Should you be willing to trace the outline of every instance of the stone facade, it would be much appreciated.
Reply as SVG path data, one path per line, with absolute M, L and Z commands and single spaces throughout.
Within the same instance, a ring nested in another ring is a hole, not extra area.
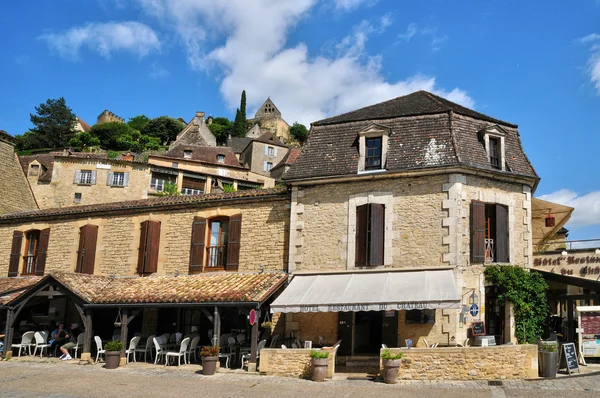
M 0 202 L 0 214 L 31 210 L 37 209 L 38 207 L 23 171 L 19 163 L 19 159 L 14 151 L 14 139 L 5 132 L 0 130 L 0 192 L 2 192 Z
M 242 220 L 239 265 L 239 271 L 287 270 L 287 262 L 289 202 L 284 196 L 265 200 L 248 200 L 244 203 L 236 205 L 219 205 L 175 211 L 148 210 L 131 215 L 111 215 L 103 217 L 80 215 L 71 219 L 57 221 L 20 223 L 16 221 L 0 223 L 0 242 L 4 242 L 0 247 L 0 275 L 6 275 L 8 271 L 13 232 L 50 228 L 50 234 L 45 272 L 59 271 L 74 272 L 76 266 L 80 227 L 86 224 L 90 224 L 99 226 L 94 274 L 103 275 L 136 275 L 141 222 L 148 220 L 161 221 L 161 226 L 157 275 L 187 274 L 189 270 L 191 233 L 194 216 L 209 217 L 242 214 Z
M 268 171 L 265 166 L 267 162 L 271 164 L 271 168 L 275 167 L 285 156 L 288 151 L 288 148 L 279 146 L 271 145 L 254 140 L 251 144 L 247 146 L 240 156 L 240 162 L 246 165 L 254 173 L 271 178 L 270 168 Z
M 303 378 L 310 378 L 312 375 L 312 367 L 310 355 L 311 350 L 307 349 L 268 349 L 266 348 L 260 351 L 260 365 L 259 370 L 261 374 L 272 376 L 292 377 Z M 335 371 L 335 355 L 333 351 L 330 351 L 328 362 L 327 378 L 332 378 Z
M 414 380 L 489 380 L 522 379 L 536 378 L 538 374 L 538 348 L 534 345 L 505 345 L 490 347 L 446 348 L 422 349 L 390 349 L 392 353 L 403 352 L 403 357 L 399 375 L 399 379 Z
M 125 119 L 119 116 L 108 110 L 104 110 L 101 114 L 98 115 L 96 124 L 101 124 L 111 122 L 125 123 Z
M 249 119 L 248 123 L 254 126 L 248 131 L 247 137 L 257 138 L 266 131 L 269 131 L 285 143 L 290 142 L 290 127 L 286 121 L 282 118 L 282 114 L 269 97 L 258 109 L 253 119 Z

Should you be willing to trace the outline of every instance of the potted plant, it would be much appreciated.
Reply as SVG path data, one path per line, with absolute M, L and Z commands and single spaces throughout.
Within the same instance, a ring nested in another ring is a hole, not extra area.
M 214 375 L 219 357 L 219 353 L 220 349 L 218 346 L 204 346 L 201 351 L 200 354 L 202 358 L 202 375 Z
M 396 384 L 397 380 L 401 363 L 401 358 L 403 357 L 403 353 L 401 352 L 394 354 L 389 350 L 391 349 L 386 348 L 381 355 L 382 360 L 384 369 L 383 372 L 383 379 L 386 384 Z
M 105 361 L 106 359 L 105 368 L 108 369 L 115 369 L 119 367 L 120 362 L 121 352 L 123 348 L 123 342 L 116 340 L 108 342 L 105 346 Z
M 558 363 L 559 359 L 558 344 L 553 341 L 540 341 L 538 344 L 538 353 L 540 376 L 542 377 L 555 378 L 558 370 Z
M 318 350 L 312 349 L 310 355 L 312 362 L 312 381 L 323 382 L 327 374 L 329 353 L 328 351 Z

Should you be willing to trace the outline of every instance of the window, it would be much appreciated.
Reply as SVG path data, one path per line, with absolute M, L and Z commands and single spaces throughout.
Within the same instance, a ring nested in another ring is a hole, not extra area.
M 172 168 L 178 168 L 178 162 L 172 162 Z
M 42 230 L 30 230 L 24 234 L 16 230 L 13 234 L 13 242 L 11 252 L 11 257 L 9 267 L 9 276 L 17 276 L 20 262 L 22 258 L 22 275 L 43 275 L 45 270 L 46 254 L 48 246 L 50 229 Z M 22 248 L 22 243 L 24 237 L 25 245 L 24 251 Z
M 160 239 L 161 221 L 153 221 L 147 220 L 140 224 L 141 231 L 140 232 L 140 238 L 137 270 L 138 274 L 145 275 L 157 272 Z
M 229 223 L 229 218 L 217 218 L 210 220 L 209 228 L 210 232 L 209 235 L 208 258 L 207 267 L 214 268 L 224 268 L 226 263 L 228 237 Z
M 26 235 L 26 249 L 24 259 L 24 265 L 22 273 L 24 275 L 29 275 L 34 274 L 35 268 L 35 262 L 39 243 L 40 235 L 40 230 L 29 231 Z
M 128 186 L 128 183 L 129 173 L 125 172 L 109 172 L 108 174 L 107 181 L 107 185 L 115 187 L 124 187 Z
M 384 264 L 384 242 L 385 220 L 385 205 L 374 203 L 370 203 L 356 207 L 356 225 L 355 266 L 359 267 L 366 266 L 378 266 Z
M 376 137 L 374 138 L 366 138 L 366 151 L 365 166 L 365 170 L 382 169 L 382 137 Z
M 74 196 L 74 203 L 81 203 L 82 195 L 82 193 L 75 193 Z
M 191 159 L 192 157 L 192 151 L 190 150 L 184 150 L 184 159 Z
M 77 260 L 75 272 L 79 273 L 92 274 L 94 273 L 95 258 L 98 230 L 98 226 L 88 224 L 80 227 L 80 235 Z
M 204 270 L 219 270 L 238 271 L 241 228 L 241 215 L 234 215 L 229 217 L 224 216 L 207 219 L 203 217 L 195 217 L 192 230 L 191 250 L 189 274 L 200 272 Z
M 188 195 L 203 194 L 205 190 L 205 180 L 192 178 L 188 177 L 183 177 L 181 194 Z
M 266 172 L 268 172 L 273 168 L 273 164 L 274 163 L 265 161 L 264 164 L 263 170 Z
M 406 317 L 405 324 L 435 324 L 435 309 L 425 309 L 423 310 L 406 310 Z
M 217 157 L 217 161 L 220 163 L 224 163 L 225 161 L 225 155 L 221 154 L 218 154 Z
M 176 177 L 168 174 L 158 173 L 154 173 L 153 171 L 151 179 L 151 184 L 150 188 L 155 191 L 162 192 L 167 184 L 176 182 Z
M 471 263 L 488 263 L 492 262 L 501 263 L 510 263 L 509 240 L 508 208 L 500 204 L 488 204 L 474 200 L 471 205 Z
M 39 174 L 39 169 L 40 169 L 39 165 L 35 165 L 34 164 L 30 165 L 29 174 L 29 176 L 38 176 Z
M 498 125 L 492 125 L 494 126 L 489 126 L 483 129 L 478 132 L 480 140 L 483 142 L 488 158 L 491 167 L 495 169 L 504 171 L 509 169 L 507 164 L 506 164 L 504 152 L 505 152 L 505 138 L 508 132 Z
M 267 155 L 270 157 L 274 157 L 275 155 L 274 156 L 275 151 L 273 150 L 276 148 L 269 146 L 267 146 Z
M 94 170 L 76 170 L 75 172 L 74 183 L 80 185 L 94 185 L 96 182 L 96 171 Z
M 500 142 L 499 138 L 493 137 L 489 137 L 489 157 L 491 166 L 496 169 L 502 169 L 501 165 Z

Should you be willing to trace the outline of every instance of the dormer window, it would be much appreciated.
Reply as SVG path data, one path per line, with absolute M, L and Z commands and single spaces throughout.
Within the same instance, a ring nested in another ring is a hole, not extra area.
M 365 170 L 381 169 L 382 167 L 381 157 L 382 157 L 382 137 L 377 137 L 373 138 L 366 138 L 366 151 L 365 166 Z
M 221 154 L 218 154 L 217 157 L 217 161 L 220 163 L 224 163 L 225 161 L 225 155 Z
M 184 150 L 184 159 L 191 159 L 192 155 L 192 151 L 190 150 Z
M 484 129 L 479 132 L 480 138 L 483 141 L 488 158 L 490 166 L 495 169 L 503 171 L 507 171 L 507 167 L 505 159 L 505 144 L 506 131 L 497 125 L 491 126 Z
M 29 172 L 29 176 L 39 176 L 39 174 L 40 166 L 35 164 L 31 164 L 30 167 Z
M 489 137 L 489 157 L 491 166 L 496 169 L 502 169 L 501 165 L 500 144 L 499 139 L 495 137 Z
M 385 126 L 375 124 L 371 124 L 358 133 L 359 139 L 359 157 L 358 172 L 372 172 L 381 170 L 385 170 L 389 136 L 391 133 L 391 129 Z

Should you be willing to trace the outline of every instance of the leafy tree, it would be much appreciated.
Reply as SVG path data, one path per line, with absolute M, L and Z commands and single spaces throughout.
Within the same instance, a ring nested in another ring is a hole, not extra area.
M 210 130 L 215 136 L 219 144 L 225 144 L 227 140 L 229 134 L 231 134 L 233 129 L 233 123 L 228 119 L 224 117 L 218 117 L 213 119 L 213 123 L 208 126 Z
M 17 151 L 21 151 L 35 149 L 45 148 L 48 144 L 44 137 L 30 131 L 28 131 L 23 134 L 15 136 L 15 147 Z
M 140 153 L 147 150 L 155 150 L 160 149 L 160 142 L 158 138 L 145 135 L 142 135 L 139 131 L 135 130 L 131 136 L 131 140 L 129 148 L 131 151 Z
M 34 126 L 29 131 L 37 136 L 34 140 L 30 140 L 29 143 L 38 145 L 38 148 L 44 147 L 55 148 L 62 148 L 67 146 L 69 141 L 75 134 L 75 128 L 76 118 L 71 109 L 67 106 L 64 97 L 57 99 L 49 99 L 35 108 L 37 114 L 30 114 L 30 119 Z
M 158 138 L 162 144 L 167 144 L 176 139 L 177 135 L 185 128 L 185 124 L 178 120 L 167 116 L 163 116 L 152 119 L 148 122 L 140 132 L 145 135 Z
M 305 143 L 308 137 L 308 129 L 304 125 L 297 122 L 296 121 L 290 129 L 290 134 L 293 139 L 297 141 L 301 144 Z
M 143 115 L 138 115 L 132 118 L 131 117 L 127 123 L 127 125 L 130 127 L 141 132 L 145 126 L 149 123 L 151 119 L 146 116 L 142 114 Z
M 105 149 L 126 150 L 130 148 L 131 141 L 131 136 L 134 131 L 136 131 L 126 124 L 119 122 L 108 122 L 106 123 L 98 124 L 91 127 L 90 134 L 96 137 L 100 140 L 100 145 Z
M 162 192 L 158 192 L 159 195 L 164 196 L 180 196 L 181 194 L 178 190 L 177 184 L 172 182 L 169 182 L 165 184 Z
M 244 89 L 241 96 L 240 107 L 236 110 L 236 114 L 232 131 L 232 136 L 239 137 L 244 137 L 247 131 L 246 106 L 246 94 Z
M 72 138 L 69 141 L 68 145 L 71 147 L 77 148 L 78 150 L 83 151 L 87 148 L 100 146 L 100 141 L 98 137 L 94 136 L 88 132 L 80 132 Z

